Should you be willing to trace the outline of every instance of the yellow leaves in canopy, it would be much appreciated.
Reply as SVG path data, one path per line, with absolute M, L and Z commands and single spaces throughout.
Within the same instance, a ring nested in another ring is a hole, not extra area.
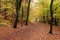
M 4 1 L 6 0 L 2 0 L 0 1 Z
M 5 6 L 7 6 L 7 8 L 11 8 L 12 6 L 13 5 L 9 3 Z
M 39 1 L 38 3 L 39 0 L 37 0 L 37 4 L 36 2 L 34 3 L 35 2 L 31 2 L 30 10 L 31 8 L 32 10 L 31 9 L 30 12 L 29 21 L 33 22 L 37 19 L 35 18 L 39 16 L 43 13 L 42 9 L 43 11 L 43 7 L 42 6 L 44 5 L 40 5 Z
M 27 5 L 27 4 L 24 0 L 22 3 L 23 8 L 24 7 L 28 6 Z
M 2 8 L 11 8 L 13 5 L 9 3 L 5 4 L 3 3 L 1 4 Z
M 33 22 L 34 20 L 35 22 L 36 17 L 38 17 L 42 12 L 43 11 L 37 8 L 39 10 L 34 10 L 32 7 L 32 11 L 30 11 L 29 21 Z

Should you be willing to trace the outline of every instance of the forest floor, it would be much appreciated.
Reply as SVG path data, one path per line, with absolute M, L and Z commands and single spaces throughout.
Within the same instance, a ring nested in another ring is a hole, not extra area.
M 0 26 L 0 40 L 60 40 L 60 26 L 53 26 L 53 34 L 51 34 L 53 35 L 49 34 L 49 28 L 50 30 L 49 24 L 39 23 L 29 23 L 29 25 L 28 26 L 24 25 L 22 27 L 20 23 L 19 25 L 18 23 L 17 28 L 13 28 L 12 25 L 9 25 L 9 27 L 4 26 Z

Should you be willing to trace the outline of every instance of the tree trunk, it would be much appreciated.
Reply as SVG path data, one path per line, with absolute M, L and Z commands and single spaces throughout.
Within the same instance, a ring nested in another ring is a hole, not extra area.
M 56 17 L 56 14 L 54 20 L 54 25 L 57 26 L 58 26 L 58 22 L 56 21 L 58 21 Z M 56 5 L 55 11 L 57 11 L 57 7 Z M 58 4 L 57 3 L 57 5 L 58 5 Z
M 58 19 L 56 17 L 55 20 L 54 25 L 57 26 L 58 26 L 58 21 L 57 23 Z
M 7 13 L 5 13 L 4 19 L 7 19 Z
M 23 16 L 24 11 L 23 10 L 23 6 L 22 8 L 22 14 L 21 19 L 23 22 L 23 18 L 24 14 Z
M 27 16 L 25 25 L 28 25 L 28 20 L 29 16 L 30 4 L 31 0 L 29 0 L 28 5 L 28 7 Z
M 53 22 L 53 13 L 52 9 L 53 1 L 55 0 L 51 0 L 50 8 L 51 18 L 50 26 L 50 30 L 49 33 L 52 34 L 52 30 Z
M 16 0 L 16 17 L 15 22 L 13 28 L 16 28 L 17 27 L 18 19 L 20 9 L 22 0 Z
M 21 26 L 23 26 L 23 20 L 24 22 L 23 18 L 24 14 L 23 16 L 24 11 L 22 6 L 22 10 L 21 19 Z
M 43 16 L 43 23 L 46 23 L 45 18 L 45 16 Z
M 8 9 L 6 7 L 3 12 L 4 12 L 4 19 L 7 19 L 7 16 L 8 12 L 7 14 Z

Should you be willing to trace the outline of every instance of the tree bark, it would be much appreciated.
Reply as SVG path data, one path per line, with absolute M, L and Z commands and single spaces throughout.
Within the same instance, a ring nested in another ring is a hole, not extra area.
M 45 18 L 45 16 L 43 16 L 43 23 L 46 23 Z
M 29 0 L 28 5 L 28 7 L 27 16 L 25 25 L 28 25 L 28 19 L 29 17 L 30 5 L 31 0 Z
M 22 14 L 21 19 L 23 22 L 23 18 L 24 14 L 23 16 L 24 11 L 23 10 L 23 6 L 22 8 Z
M 5 13 L 4 19 L 7 19 L 7 13 Z
M 51 0 L 50 8 L 51 18 L 50 26 L 50 30 L 49 33 L 52 34 L 52 30 L 53 24 L 53 12 L 52 8 L 53 2 L 55 0 Z
M 57 26 L 58 26 L 58 18 L 55 17 L 54 20 L 55 18 L 54 22 L 55 20 L 54 25 Z
M 7 13 L 8 15 L 7 10 L 9 9 L 5 8 L 7 9 L 4 9 L 3 13 L 4 11 L 4 19 L 7 19 Z
M 21 19 L 21 26 L 23 26 L 23 20 L 24 22 L 23 18 L 24 14 L 23 16 L 24 11 L 22 6 L 22 10 Z
M 21 4 L 22 0 L 16 0 L 16 17 L 15 22 L 13 28 L 17 28 L 18 19 L 19 13 L 21 6 Z

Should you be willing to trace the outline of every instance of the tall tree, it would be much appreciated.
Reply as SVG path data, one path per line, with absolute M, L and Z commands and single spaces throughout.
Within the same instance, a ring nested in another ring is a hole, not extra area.
M 21 6 L 21 4 L 22 0 L 16 0 L 16 17 L 15 22 L 13 28 L 16 28 L 17 27 L 18 19 L 19 13 Z
M 0 13 L 1 11 L 1 0 L 0 1 Z
M 29 17 L 30 5 L 31 0 L 28 0 L 28 7 L 27 16 L 25 25 L 28 25 L 28 19 Z
M 22 25 L 23 23 L 23 15 L 24 17 L 23 13 L 24 13 L 23 7 L 22 5 L 22 9 L 21 20 L 21 26 L 24 26 Z
M 4 19 L 7 19 L 7 8 L 4 10 L 5 14 Z
M 53 9 L 52 11 L 53 1 L 55 0 L 51 0 L 50 7 L 51 19 L 50 25 L 50 29 L 49 33 L 52 34 L 52 30 L 53 22 Z
M 22 6 L 22 14 L 21 19 L 23 22 L 23 18 L 24 14 L 23 16 L 24 11 Z
M 56 15 L 55 14 L 54 22 L 55 26 L 58 26 L 58 19 Z M 55 11 L 58 11 L 56 10 L 58 9 L 56 5 Z M 58 4 L 57 3 L 57 5 L 58 5 Z

